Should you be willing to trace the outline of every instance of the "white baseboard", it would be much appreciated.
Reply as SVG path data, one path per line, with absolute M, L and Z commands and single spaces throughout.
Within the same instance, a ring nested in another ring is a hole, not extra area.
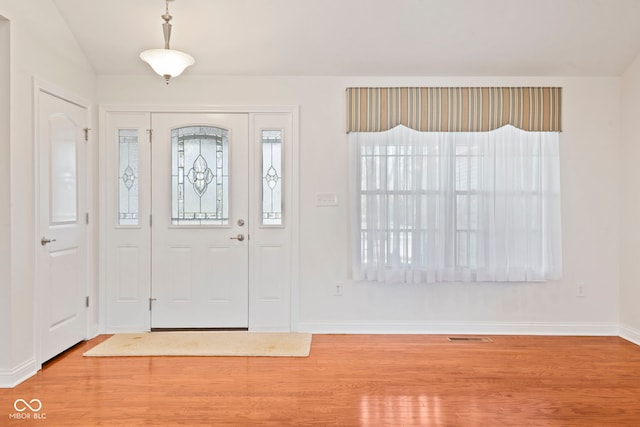
M 249 327 L 248 331 L 251 332 L 283 332 L 287 333 L 292 331 L 289 327 L 273 326 L 255 326 L 253 327 Z
M 352 334 L 449 334 L 538 335 L 589 336 L 618 336 L 620 327 L 615 323 L 550 323 L 534 322 L 508 323 L 486 322 L 414 322 L 383 323 L 363 322 L 300 322 L 297 328 L 299 332 L 307 332 L 321 334 L 325 333 Z
M 23 382 L 37 373 L 40 367 L 36 363 L 35 359 L 31 359 L 26 361 L 14 368 L 9 370 L 0 370 L 0 388 L 12 388 Z
M 150 328 L 130 327 L 117 327 L 113 328 L 114 327 L 106 329 L 106 330 L 101 332 L 100 334 L 108 334 L 129 333 L 139 333 L 150 332 Z
M 631 327 L 626 325 L 619 325 L 619 336 L 624 339 L 629 341 L 637 345 L 640 345 L 640 330 Z

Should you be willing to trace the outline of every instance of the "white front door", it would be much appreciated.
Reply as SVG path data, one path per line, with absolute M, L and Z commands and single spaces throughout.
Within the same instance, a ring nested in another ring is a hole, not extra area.
M 84 131 L 87 121 L 87 109 L 40 90 L 38 94 L 38 117 L 39 200 L 38 269 L 39 288 L 40 361 L 44 362 L 84 339 L 86 335 L 86 303 L 87 287 L 85 203 L 85 150 Z
M 151 149 L 152 153 L 152 225 L 151 229 L 152 265 L 151 328 L 248 328 L 248 290 L 249 286 L 248 263 L 248 200 L 248 114 L 214 114 L 153 113 L 151 118 L 153 133 Z

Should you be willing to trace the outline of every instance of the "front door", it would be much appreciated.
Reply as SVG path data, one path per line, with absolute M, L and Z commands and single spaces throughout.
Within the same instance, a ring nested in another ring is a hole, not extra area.
M 152 201 L 151 213 L 152 267 L 151 328 L 248 328 L 248 290 L 249 286 L 248 243 L 248 158 L 248 114 L 215 114 L 153 113 L 151 118 L 153 133 L 151 150 L 152 154 Z
M 87 287 L 85 201 L 85 150 L 84 131 L 87 121 L 87 109 L 40 90 L 38 94 L 38 121 L 39 198 L 38 257 L 40 340 L 40 361 L 44 362 L 84 339 L 86 335 L 86 303 Z

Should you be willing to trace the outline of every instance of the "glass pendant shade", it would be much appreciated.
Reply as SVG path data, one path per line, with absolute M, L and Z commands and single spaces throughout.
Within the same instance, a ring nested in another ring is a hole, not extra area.
M 170 49 L 170 39 L 172 27 L 170 23 L 173 17 L 169 14 L 169 10 L 168 6 L 169 2 L 175 0 L 166 0 L 166 7 L 165 14 L 160 15 L 164 22 L 162 25 L 165 45 L 163 49 L 152 49 L 143 51 L 140 55 L 140 58 L 151 66 L 154 71 L 165 79 L 166 84 L 169 84 L 169 80 L 173 77 L 179 76 L 187 67 L 195 64 L 195 59 L 190 55 L 180 51 Z
M 195 63 L 195 59 L 190 55 L 180 51 L 169 49 L 151 49 L 143 51 L 140 55 L 140 58 L 149 64 L 156 73 L 168 80 L 169 78 L 179 76 L 187 67 L 192 65 Z

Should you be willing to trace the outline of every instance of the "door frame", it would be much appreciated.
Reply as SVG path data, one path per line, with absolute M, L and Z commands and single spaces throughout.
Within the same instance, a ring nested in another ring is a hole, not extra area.
M 100 139 L 99 148 L 99 198 L 98 203 L 100 207 L 99 242 L 99 275 L 98 279 L 99 311 L 99 333 L 108 333 L 107 326 L 107 279 L 106 272 L 109 232 L 105 218 L 109 215 L 106 196 L 110 182 L 106 171 L 109 146 L 106 125 L 109 113 L 156 113 L 233 114 L 249 114 L 249 154 L 250 182 L 254 184 L 255 172 L 255 134 L 254 117 L 260 114 L 291 114 L 291 166 L 288 179 L 291 183 L 291 200 L 286 205 L 290 229 L 288 245 L 291 264 L 288 268 L 290 277 L 290 287 L 287 291 L 289 299 L 289 322 L 291 331 L 297 331 L 299 322 L 299 180 L 300 173 L 299 160 L 299 106 L 295 105 L 252 106 L 248 105 L 235 106 L 217 105 L 185 105 L 177 106 L 165 105 L 161 106 L 153 105 L 104 104 L 99 106 Z M 257 188 L 250 183 L 249 193 L 249 201 L 255 200 Z M 249 257 L 251 265 L 255 249 L 250 239 Z M 251 296 L 254 281 L 250 266 L 249 291 Z M 250 327 L 251 329 L 251 305 L 249 300 Z M 255 226 L 250 224 L 249 232 Z M 250 202 L 250 212 L 252 207 Z
M 34 242 L 34 257 L 33 261 L 36 269 L 34 279 L 33 308 L 34 306 L 33 342 L 36 364 L 39 369 L 44 361 L 42 354 L 42 318 L 41 313 L 45 303 L 41 297 L 44 293 L 42 288 L 40 267 L 41 247 L 39 239 L 41 235 L 40 224 L 40 211 L 41 207 L 40 198 L 41 191 L 40 184 L 41 171 L 40 162 L 40 129 L 39 122 L 40 106 L 39 97 L 42 92 L 78 106 L 86 110 L 87 136 L 84 160 L 86 164 L 84 181 L 85 189 L 85 204 L 84 209 L 87 220 L 85 238 L 86 260 L 85 278 L 87 286 L 85 291 L 90 302 L 86 315 L 85 340 L 98 334 L 97 315 L 97 304 L 91 302 L 96 300 L 95 266 L 94 259 L 95 254 L 94 247 L 95 239 L 91 219 L 95 217 L 93 210 L 94 203 L 93 186 L 94 178 L 93 149 L 92 144 L 93 140 L 91 132 L 93 115 L 92 104 L 87 100 L 37 77 L 33 77 L 32 83 L 33 91 L 33 154 L 35 199 L 34 200 Z M 79 212 L 81 219 L 84 213 Z

